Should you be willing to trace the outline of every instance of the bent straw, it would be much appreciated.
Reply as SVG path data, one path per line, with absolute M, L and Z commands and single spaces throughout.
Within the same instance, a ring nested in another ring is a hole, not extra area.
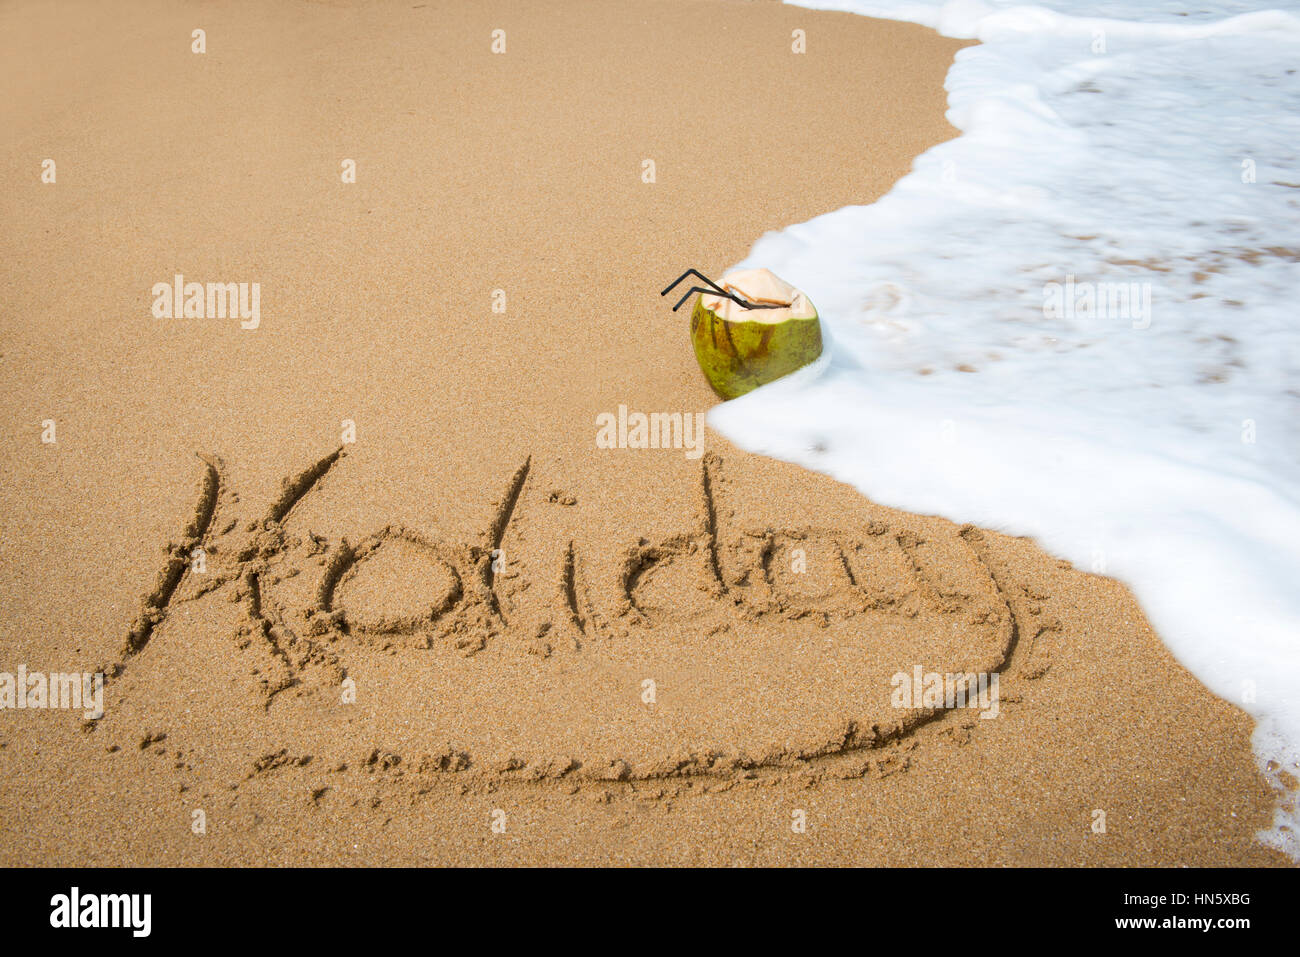
M 715 294 L 732 300 L 745 309 L 760 309 L 783 308 L 779 305 L 773 304 L 750 303 L 740 296 L 723 289 L 710 279 L 694 268 L 689 268 L 660 293 L 661 296 L 665 295 L 690 275 L 694 275 L 707 284 L 710 288 L 705 288 L 698 286 L 692 286 L 671 310 L 676 312 L 692 294 L 698 292 L 702 294 Z

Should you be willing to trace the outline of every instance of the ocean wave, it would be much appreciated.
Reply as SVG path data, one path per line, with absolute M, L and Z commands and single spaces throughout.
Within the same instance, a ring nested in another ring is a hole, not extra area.
M 981 44 L 960 50 L 947 78 L 949 119 L 962 135 L 924 153 L 891 192 L 874 204 L 843 209 L 762 237 L 741 266 L 765 266 L 808 293 L 822 314 L 828 361 L 714 409 L 709 423 L 740 446 L 796 462 L 851 483 L 880 503 L 1033 536 L 1055 554 L 1128 583 L 1167 645 L 1210 689 L 1256 717 L 1255 751 L 1268 774 L 1300 756 L 1300 424 L 1300 325 L 1294 314 L 1300 283 L 1300 13 L 1259 3 L 1043 3 L 805 0 L 801 5 L 913 21 Z M 1280 811 L 1266 841 L 1300 857 L 1296 813 Z

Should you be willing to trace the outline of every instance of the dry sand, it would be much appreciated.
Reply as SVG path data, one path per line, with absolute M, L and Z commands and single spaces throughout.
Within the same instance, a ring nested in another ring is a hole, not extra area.
M 825 477 L 741 452 L 709 432 L 703 458 L 679 449 L 596 449 L 600 412 L 705 412 L 715 401 L 693 361 L 683 312 L 673 315 L 656 291 L 688 265 L 721 273 L 764 231 L 882 195 L 923 149 L 948 137 L 942 80 L 959 45 L 915 26 L 727 0 L 454 4 L 430 3 L 10 3 L 0 8 L 2 340 L 0 546 L 0 671 L 113 670 L 98 723 L 66 710 L 0 712 L 0 864 L 560 863 L 951 864 L 1285 864 L 1253 842 L 1274 800 L 1249 751 L 1250 718 L 1209 693 L 1169 656 L 1123 585 L 1074 569 L 1023 540 L 883 508 Z M 914 668 L 1001 673 L 1000 715 L 892 708 L 890 675 Z M 225 318 L 155 319 L 151 288 L 181 272 L 189 282 L 260 282 L 260 327 Z M 793 29 L 807 31 L 808 53 L 790 52 Z M 193 29 L 206 30 L 206 54 L 191 53 Z M 506 30 L 506 53 L 491 53 L 492 30 Z M 44 159 L 56 160 L 57 182 L 40 182 Z M 341 181 L 342 160 L 356 160 L 356 183 Z M 207 554 L 201 574 L 185 561 L 198 546 Z

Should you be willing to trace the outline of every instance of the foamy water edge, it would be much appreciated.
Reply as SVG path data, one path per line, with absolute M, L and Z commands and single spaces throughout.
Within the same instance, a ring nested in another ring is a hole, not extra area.
M 963 135 L 926 152 L 889 194 L 873 205 L 849 207 L 762 237 L 741 266 L 766 266 L 808 293 L 823 317 L 830 356 L 817 367 L 714 409 L 709 423 L 741 447 L 799 463 L 847 482 L 883 504 L 1034 537 L 1053 553 L 1128 583 L 1169 649 L 1212 691 L 1256 717 L 1255 751 L 1265 773 L 1277 783 L 1270 761 L 1294 771 L 1300 736 L 1300 413 L 1300 332 L 1293 328 L 1291 300 L 1300 284 L 1300 171 L 1300 15 L 1268 5 L 1216 2 L 1179 17 L 1176 3 L 1065 3 L 1031 6 L 964 0 L 946 3 L 803 0 L 802 5 L 914 22 L 982 43 L 959 53 L 948 75 L 949 119 Z M 1146 311 L 1049 310 L 1050 297 L 1092 283 L 1101 301 L 1119 285 L 1146 294 Z M 1263 841 L 1300 860 L 1297 814 L 1279 809 Z

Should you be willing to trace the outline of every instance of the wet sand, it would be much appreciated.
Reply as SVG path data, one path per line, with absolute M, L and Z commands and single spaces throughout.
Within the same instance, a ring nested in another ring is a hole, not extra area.
M 656 293 L 688 265 L 720 274 L 763 232 L 883 195 L 922 150 L 955 134 L 944 120 L 943 76 L 960 45 L 913 26 L 761 3 L 649 0 L 640 3 L 221 3 L 186 12 L 167 4 L 10 4 L 0 10 L 3 259 L 0 530 L 0 671 L 109 672 L 101 720 L 70 710 L 0 711 L 0 862 L 7 864 L 1281 864 L 1285 859 L 1253 842 L 1275 800 L 1250 754 L 1250 717 L 1210 694 L 1169 655 L 1122 584 L 1069 567 L 1028 541 L 878 506 L 825 476 L 742 452 L 708 431 L 701 447 L 600 449 L 594 442 L 601 413 L 703 413 L 717 402 L 693 361 L 686 320 Z M 921 672 L 998 674 L 998 710 L 896 705 L 894 675 Z M 184 282 L 260 284 L 259 316 L 157 318 L 155 287 Z M 806 31 L 807 53 L 791 52 L 793 30 Z

